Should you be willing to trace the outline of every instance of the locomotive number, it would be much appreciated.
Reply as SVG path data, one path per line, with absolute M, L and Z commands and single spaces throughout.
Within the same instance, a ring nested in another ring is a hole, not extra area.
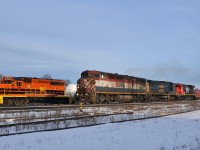
M 160 93 L 164 93 L 164 85 L 159 85 L 158 93 L 159 92 Z
M 40 87 L 40 91 L 43 92 L 47 91 L 46 90 L 46 88 L 44 87 Z
M 116 87 L 125 87 L 124 83 L 122 82 L 116 82 Z

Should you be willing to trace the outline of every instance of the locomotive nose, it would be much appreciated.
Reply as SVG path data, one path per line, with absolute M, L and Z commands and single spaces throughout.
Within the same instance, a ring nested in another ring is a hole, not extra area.
M 86 102 L 90 102 L 92 98 L 90 98 L 94 95 L 95 89 L 95 82 L 93 78 L 81 78 L 83 79 L 79 79 L 77 83 L 77 91 L 76 96 L 78 101 L 79 99 L 79 102 L 84 100 Z

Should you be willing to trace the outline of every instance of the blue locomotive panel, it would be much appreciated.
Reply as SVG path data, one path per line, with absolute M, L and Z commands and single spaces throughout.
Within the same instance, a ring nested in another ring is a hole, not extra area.
M 148 83 L 149 81 L 149 85 L 150 93 L 167 94 L 171 94 L 169 93 L 175 92 L 174 84 L 171 82 L 159 81 L 155 81 L 149 80 Z

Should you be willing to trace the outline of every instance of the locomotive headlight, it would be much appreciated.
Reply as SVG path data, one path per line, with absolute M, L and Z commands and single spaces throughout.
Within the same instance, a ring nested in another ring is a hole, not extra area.
M 76 87 L 79 88 L 79 86 Z
M 76 95 L 78 96 L 80 94 L 77 93 Z
M 85 88 L 86 90 L 86 85 Z
M 85 95 L 87 96 L 89 94 L 86 93 Z

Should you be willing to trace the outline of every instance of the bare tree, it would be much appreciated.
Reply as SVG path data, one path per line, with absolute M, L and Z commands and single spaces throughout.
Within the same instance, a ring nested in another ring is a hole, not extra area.
M 0 72 L 0 81 L 3 76 Z
M 67 80 L 63 80 L 65 81 L 65 85 L 67 86 L 72 83 L 71 82 L 69 79 L 65 79 Z
M 41 77 L 47 79 L 52 79 L 52 76 L 50 74 L 46 74 Z

